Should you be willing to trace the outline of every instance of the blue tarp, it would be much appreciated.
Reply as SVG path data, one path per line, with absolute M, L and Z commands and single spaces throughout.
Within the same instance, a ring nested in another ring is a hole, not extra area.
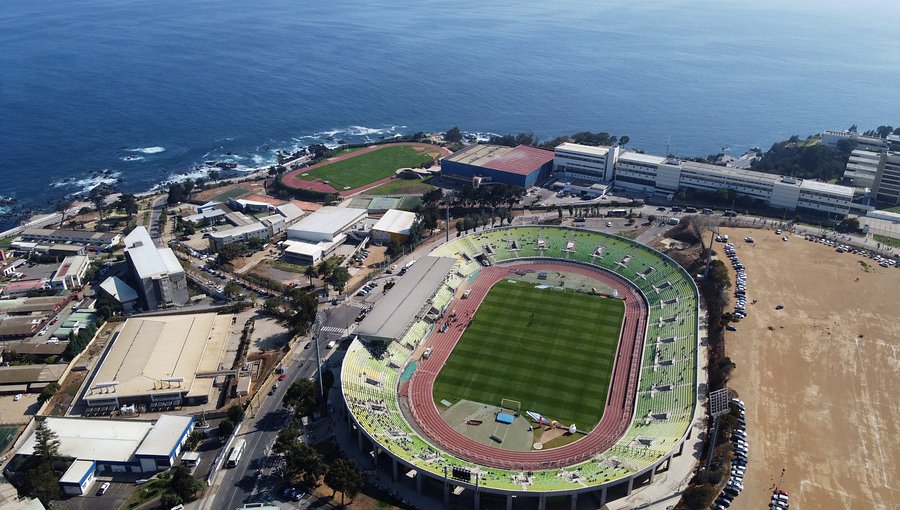
M 505 413 L 498 413 L 496 416 L 496 421 L 502 423 L 506 424 L 510 424 L 512 423 L 514 418 L 512 415 Z

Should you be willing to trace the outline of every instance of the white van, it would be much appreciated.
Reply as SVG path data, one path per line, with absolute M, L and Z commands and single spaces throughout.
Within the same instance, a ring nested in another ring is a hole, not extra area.
M 335 347 L 336 343 L 333 339 L 331 342 L 330 340 L 326 346 L 327 349 L 331 349 Z

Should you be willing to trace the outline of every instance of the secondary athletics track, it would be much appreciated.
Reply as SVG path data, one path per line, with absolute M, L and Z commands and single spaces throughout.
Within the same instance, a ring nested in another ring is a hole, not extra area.
M 604 270 L 579 264 L 553 261 L 521 261 L 483 268 L 471 287 L 469 299 L 457 300 L 451 308 L 462 323 L 474 313 L 492 286 L 501 279 L 513 276 L 525 267 L 539 271 L 556 271 L 573 273 L 599 280 L 617 291 L 625 303 L 625 315 L 607 402 L 596 405 L 607 405 L 600 421 L 585 437 L 572 443 L 550 450 L 516 451 L 503 450 L 479 443 L 454 430 L 441 416 L 432 396 L 435 379 L 464 331 L 464 327 L 452 327 L 442 334 L 437 327 L 428 340 L 432 352 L 429 358 L 420 362 L 408 386 L 409 405 L 415 421 L 427 437 L 442 449 L 479 464 L 497 468 L 527 470 L 543 470 L 563 467 L 584 461 L 610 448 L 627 430 L 632 417 L 638 383 L 642 346 L 647 324 L 648 308 L 643 296 L 625 279 Z

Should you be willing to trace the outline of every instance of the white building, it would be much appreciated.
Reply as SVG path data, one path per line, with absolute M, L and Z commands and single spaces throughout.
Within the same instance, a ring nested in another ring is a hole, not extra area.
M 79 288 L 83 285 L 83 279 L 90 265 L 90 261 L 88 257 L 79 255 L 80 256 L 71 256 L 64 259 L 50 280 L 51 288 L 68 290 L 72 289 Z
M 182 306 L 188 302 L 187 278 L 185 273 L 174 253 L 170 248 L 157 248 L 153 242 L 145 227 L 139 225 L 125 239 L 125 254 L 131 273 L 131 283 L 140 296 L 147 310 L 154 310 L 162 306 Z
M 308 215 L 294 225 L 287 229 L 287 236 L 288 240 L 315 244 L 324 241 L 332 241 L 338 236 L 346 232 L 367 218 L 367 210 L 361 209 L 326 206 Z
M 260 221 L 252 223 L 210 233 L 209 236 L 210 247 L 212 251 L 217 251 L 226 245 L 238 242 L 245 242 L 251 239 L 268 239 L 270 236 L 270 227 Z
M 850 180 L 853 186 L 859 188 L 869 188 L 873 187 L 884 153 L 856 149 L 851 152 L 843 177 Z
M 639 191 L 654 191 L 657 185 L 657 176 L 659 172 L 659 167 L 665 163 L 666 158 L 629 151 L 623 151 L 615 163 L 615 175 L 616 187 Z M 666 190 L 671 191 L 671 179 L 667 178 L 668 173 L 664 172 L 659 184 Z M 677 190 L 677 179 L 674 184 Z
M 301 219 L 305 212 L 296 204 L 290 202 L 277 206 L 275 209 L 278 214 L 284 217 L 285 226 L 291 226 Z
M 155 421 L 96 419 L 65 417 L 44 417 L 47 427 L 57 435 L 60 443 L 59 452 L 61 456 L 75 459 L 61 478 L 60 483 L 63 493 L 71 495 L 82 495 L 89 491 L 98 475 L 114 477 L 156 472 L 172 467 L 195 422 L 191 416 L 176 416 L 163 414 Z M 33 455 L 36 442 L 36 433 L 33 431 L 16 453 L 17 457 Z
M 374 242 L 380 244 L 389 243 L 392 239 L 402 243 L 408 239 L 412 226 L 416 219 L 416 213 L 393 209 L 389 209 L 378 221 L 371 229 L 371 237 Z
M 857 142 L 857 148 L 866 150 L 879 151 L 883 150 L 889 147 L 889 140 L 874 136 L 861 135 L 857 132 L 845 131 L 839 131 L 825 130 L 820 141 L 826 146 L 833 148 L 837 148 L 840 141 L 845 140 Z
M 608 147 L 590 146 L 566 142 L 561 144 L 554 149 L 554 173 L 560 173 L 570 177 L 592 181 L 605 182 L 612 180 L 614 171 L 614 166 L 618 156 L 619 146 Z

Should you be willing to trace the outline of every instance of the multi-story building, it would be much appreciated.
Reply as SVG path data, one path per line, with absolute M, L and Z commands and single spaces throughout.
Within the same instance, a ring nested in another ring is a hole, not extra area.
M 858 149 L 852 151 L 847 164 L 843 176 L 850 181 L 851 185 L 857 188 L 872 188 L 884 153 Z
M 579 177 L 586 178 L 592 174 L 596 180 L 610 176 L 617 188 L 648 193 L 675 194 L 680 188 L 714 193 L 721 189 L 733 191 L 738 196 L 755 200 L 769 207 L 810 214 L 843 216 L 849 213 L 854 204 L 855 193 L 853 188 L 809 180 L 798 179 L 767 173 L 645 154 L 631 151 L 619 151 L 612 148 L 579 146 L 575 144 L 565 144 L 565 148 L 558 156 L 559 163 L 556 168 L 572 174 L 573 163 L 565 162 L 571 159 L 571 154 L 584 154 L 583 160 L 575 160 L 581 167 Z M 893 182 L 888 170 L 885 182 Z M 612 173 L 607 173 L 607 167 L 612 167 Z
M 858 149 L 880 151 L 889 148 L 890 143 L 889 139 L 882 138 L 874 136 L 861 135 L 854 131 L 837 131 L 825 130 L 822 135 L 821 142 L 826 146 L 833 148 L 837 148 L 839 142 L 844 140 L 856 142 Z
M 210 233 L 209 238 L 210 247 L 212 251 L 217 251 L 226 245 L 238 242 L 244 242 L 253 239 L 268 239 L 270 236 L 270 227 L 261 221 L 257 221 L 252 223 Z
M 99 250 L 108 249 L 118 244 L 121 238 L 120 234 L 89 231 L 36 228 L 29 228 L 23 230 L 20 236 L 22 241 L 49 244 L 76 244 L 92 249 Z
M 71 256 L 64 259 L 51 279 L 51 287 L 55 289 L 74 289 L 83 286 L 83 279 L 90 265 L 90 261 L 88 256 L 78 256 Z
M 614 166 L 619 150 L 619 146 L 605 147 L 589 146 L 571 143 L 562 143 L 554 149 L 553 172 L 591 181 L 607 182 L 613 179 Z
M 882 155 L 878 169 L 872 187 L 877 201 L 892 205 L 900 204 L 900 152 L 888 151 Z
M 130 271 L 130 282 L 141 298 L 147 310 L 154 310 L 163 306 L 181 306 L 187 303 L 189 299 L 186 274 L 171 248 L 157 248 L 144 226 L 138 226 L 125 239 L 125 255 Z

